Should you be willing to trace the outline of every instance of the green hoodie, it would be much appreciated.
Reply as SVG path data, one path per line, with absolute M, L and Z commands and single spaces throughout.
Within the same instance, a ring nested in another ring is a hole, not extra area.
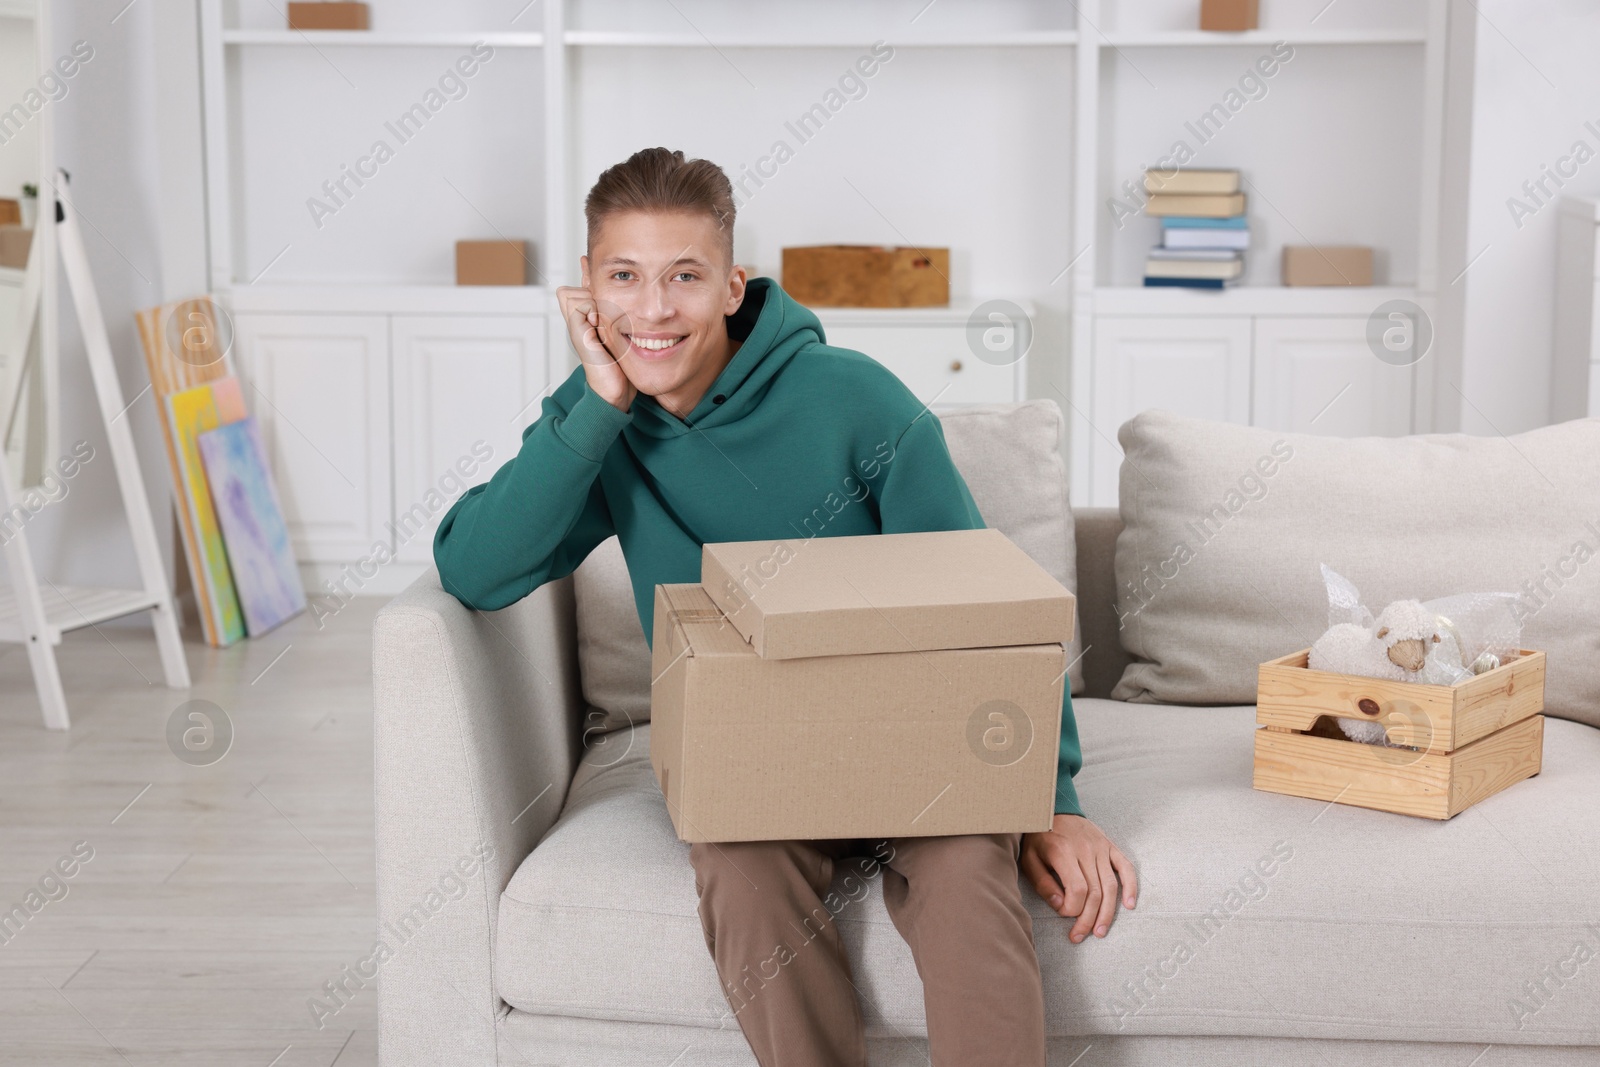
M 892 372 L 862 353 L 827 345 L 819 319 L 766 276 L 750 279 L 743 304 L 726 322 L 730 337 L 744 342 L 684 422 L 642 392 L 624 413 L 591 390 L 581 365 L 542 404 L 542 416 L 525 430 L 519 454 L 453 504 L 436 531 L 433 550 L 442 585 L 470 609 L 497 610 L 570 573 L 607 537 L 619 535 L 646 641 L 653 637 L 654 586 L 699 581 L 702 543 L 982 528 L 986 525 L 948 452 L 939 421 Z M 1083 762 L 1069 693 L 1064 685 L 1055 813 L 1082 814 L 1072 780 Z

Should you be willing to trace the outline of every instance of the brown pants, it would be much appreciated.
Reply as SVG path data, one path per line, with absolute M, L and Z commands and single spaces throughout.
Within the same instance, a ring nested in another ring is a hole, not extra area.
M 1043 994 L 1030 917 L 1020 899 L 1017 866 L 1021 834 L 894 838 L 875 842 L 861 839 L 766 841 L 691 845 L 704 938 L 721 977 L 724 993 L 761 1067 L 866 1067 L 862 1010 L 834 918 L 862 905 L 867 879 L 881 873 L 887 913 L 911 949 L 923 986 L 930 1053 L 934 1067 L 1043 1067 L 1045 1060 Z M 830 890 L 836 861 L 849 858 L 851 873 L 841 881 L 842 893 Z

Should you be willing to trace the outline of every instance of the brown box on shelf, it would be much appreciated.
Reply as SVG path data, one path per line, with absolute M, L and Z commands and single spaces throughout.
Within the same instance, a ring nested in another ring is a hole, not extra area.
M 677 834 L 683 841 L 909 836 L 1046 830 L 1052 821 L 1067 652 L 1074 626 L 1074 596 L 1003 535 L 988 529 L 703 545 L 702 583 L 656 585 L 652 636 L 651 761 Z M 731 619 L 720 602 L 741 604 Z
M 0 267 L 21 269 L 26 268 L 33 231 L 17 225 L 0 225 Z
M 527 285 L 528 242 L 521 240 L 498 240 L 461 240 L 456 243 L 456 285 Z
M 288 2 L 288 29 L 293 30 L 369 30 L 369 4 L 358 2 L 333 2 L 329 0 L 316 0 L 316 2 Z
M 1259 0 L 1201 0 L 1200 15 L 1200 29 L 1204 31 L 1237 32 L 1257 29 L 1259 21 Z
M 1365 246 L 1299 246 L 1287 245 L 1283 247 L 1282 266 L 1282 285 L 1290 286 L 1371 286 L 1373 282 L 1373 249 Z
M 1309 648 L 1260 665 L 1258 669 L 1258 710 L 1254 746 L 1253 788 L 1261 790 L 1446 821 L 1486 797 L 1541 772 L 1546 654 L 1528 649 L 1494 669 L 1454 686 L 1395 681 L 1309 669 Z M 1358 743 L 1345 737 L 1333 718 L 1384 721 L 1390 746 Z
M 783 249 L 781 286 L 792 297 L 804 305 L 842 307 L 940 307 L 949 305 L 949 249 L 853 245 L 791 246 Z
M 0 198 L 0 225 L 19 225 L 21 221 L 21 202 L 15 199 Z

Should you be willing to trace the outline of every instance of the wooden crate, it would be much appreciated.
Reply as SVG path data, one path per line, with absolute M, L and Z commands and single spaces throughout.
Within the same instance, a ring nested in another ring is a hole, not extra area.
M 1307 649 L 1259 665 L 1253 784 L 1256 789 L 1429 818 L 1445 820 L 1498 791 L 1540 772 L 1542 759 L 1545 653 L 1526 649 L 1496 669 L 1455 686 L 1400 682 L 1309 669 Z M 1344 736 L 1331 716 L 1382 721 L 1395 748 L 1354 742 Z
M 844 245 L 784 247 L 782 254 L 782 287 L 792 298 L 806 306 L 860 307 L 941 307 L 949 305 L 949 249 Z

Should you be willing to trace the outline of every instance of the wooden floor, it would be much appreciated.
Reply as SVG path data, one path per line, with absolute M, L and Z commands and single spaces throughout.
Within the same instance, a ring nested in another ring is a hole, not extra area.
M 49 899 L 17 929 L 0 929 L 0 1066 L 119 1065 L 235 1067 L 361 1067 L 376 1064 L 375 989 L 362 990 L 319 1029 L 308 1002 L 346 966 L 369 954 L 375 937 L 370 627 L 381 598 L 356 599 L 319 628 L 309 615 L 229 650 L 206 649 L 193 628 L 186 635 L 193 690 L 167 690 L 149 630 L 101 627 L 73 632 L 58 650 L 74 726 L 67 732 L 44 730 L 22 647 L 0 644 L 0 913 L 44 885 Z M 236 731 L 227 755 L 207 767 L 181 762 L 167 742 L 168 719 L 190 699 L 210 700 L 226 712 Z M 80 841 L 93 857 L 57 884 L 49 877 Z

